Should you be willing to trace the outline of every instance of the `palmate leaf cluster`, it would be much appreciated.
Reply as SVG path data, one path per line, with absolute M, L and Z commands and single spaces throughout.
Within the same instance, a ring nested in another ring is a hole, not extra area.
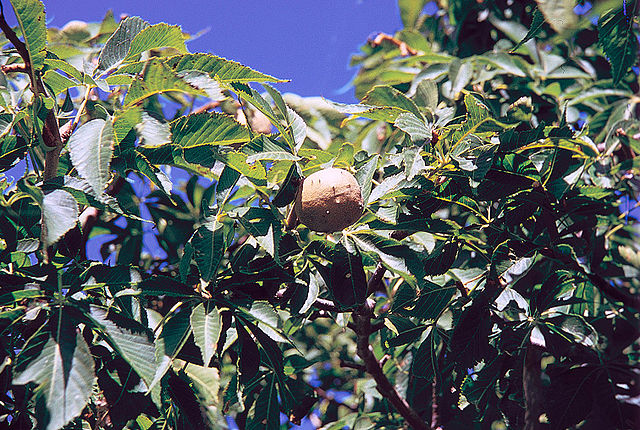
M 36 0 L 13 0 L 18 33 L 28 50 L 30 70 L 19 72 L 24 59 L 3 39 L 0 96 L 0 422 L 9 428 L 226 428 L 229 416 L 242 428 L 286 428 L 303 420 L 323 428 L 402 428 L 407 423 L 358 358 L 356 341 L 368 343 L 394 389 L 425 422 L 444 428 L 638 428 L 638 347 L 640 248 L 633 206 L 637 200 L 640 144 L 637 1 L 600 2 L 585 14 L 577 15 L 572 1 L 399 1 L 404 30 L 368 42 L 351 61 L 359 70 L 352 84 L 361 103 L 349 105 L 279 93 L 272 85 L 283 80 L 215 55 L 188 52 L 188 36 L 177 26 L 128 17 L 117 22 L 109 12 L 100 23 L 73 22 L 61 29 L 47 27 L 42 4 Z M 330 166 L 351 170 L 361 186 L 366 209 L 357 224 L 334 234 L 320 234 L 286 222 L 301 178 Z M 46 176 L 49 149 L 42 138 L 52 111 L 61 130 L 71 130 L 52 178 Z M 353 334 L 354 320 L 367 299 L 373 308 L 370 337 Z M 40 91 L 29 82 L 42 80 Z

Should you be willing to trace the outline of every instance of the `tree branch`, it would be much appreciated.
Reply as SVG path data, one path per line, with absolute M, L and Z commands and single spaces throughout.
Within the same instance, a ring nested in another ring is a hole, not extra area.
M 376 359 L 369 341 L 369 337 L 372 332 L 371 321 L 373 314 L 373 304 L 369 300 L 359 308 L 353 312 L 353 316 L 355 324 L 355 330 L 357 337 L 357 353 L 364 362 L 366 370 L 374 379 L 377 385 L 377 389 L 384 397 L 388 399 L 395 408 L 404 418 L 411 427 L 418 430 L 429 430 L 429 428 L 416 411 L 411 408 L 405 399 L 401 397 L 384 373 L 377 359 Z
M 541 375 L 541 351 L 535 346 L 530 344 L 527 348 L 524 361 L 523 378 L 523 388 L 525 399 L 525 421 L 524 430 L 537 430 L 541 428 L 539 417 L 542 413 L 544 399 Z

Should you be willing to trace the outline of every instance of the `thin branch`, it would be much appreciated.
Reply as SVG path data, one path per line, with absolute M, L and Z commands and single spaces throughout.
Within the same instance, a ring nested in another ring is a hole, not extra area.
M 388 399 L 395 408 L 404 418 L 411 427 L 418 430 L 429 430 L 429 427 L 416 412 L 398 392 L 386 376 L 374 354 L 371 346 L 369 342 L 369 338 L 371 331 L 371 320 L 373 316 L 373 303 L 368 300 L 365 304 L 353 312 L 357 339 L 357 352 L 360 358 L 364 361 L 366 370 L 374 379 L 376 383 L 377 389 L 384 397 Z
M 537 430 L 542 428 L 540 422 L 539 418 L 542 413 L 544 399 L 541 375 L 541 359 L 542 355 L 540 350 L 535 345 L 529 345 L 527 348 L 524 362 L 523 377 L 523 388 L 525 400 L 525 415 L 524 430 Z
M 366 372 L 366 368 L 365 366 L 361 364 L 343 360 L 341 358 L 340 363 L 340 367 L 345 368 L 349 368 L 357 370 L 364 372 Z

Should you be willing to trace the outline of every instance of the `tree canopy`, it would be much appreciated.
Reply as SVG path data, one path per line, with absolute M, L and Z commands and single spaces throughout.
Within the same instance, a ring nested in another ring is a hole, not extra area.
M 359 70 L 352 83 L 359 104 L 344 104 L 277 91 L 284 79 L 211 54 L 188 52 L 190 37 L 179 26 L 108 14 L 99 23 L 71 22 L 61 28 L 48 27 L 43 3 L 38 0 L 1 1 L 0 157 L 0 423 L 10 429 L 175 429 L 208 428 L 285 429 L 303 423 L 302 428 L 527 429 L 632 429 L 640 427 L 639 343 L 640 299 L 640 248 L 638 218 L 640 132 L 639 1 L 507 0 L 398 0 L 404 29 L 371 37 L 350 61 Z M 361 190 L 362 216 L 339 232 L 316 232 L 297 220 L 293 204 L 306 176 L 331 167 L 351 172 Z M 4 12 L 11 6 L 18 22 L 8 24 Z

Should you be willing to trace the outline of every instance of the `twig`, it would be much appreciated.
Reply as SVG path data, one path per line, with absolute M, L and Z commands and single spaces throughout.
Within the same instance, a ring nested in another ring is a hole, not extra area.
M 371 333 L 371 320 L 373 316 L 373 302 L 368 300 L 365 304 L 352 313 L 355 324 L 355 328 L 357 339 L 357 352 L 360 358 L 364 361 L 366 370 L 374 379 L 377 385 L 377 389 L 384 397 L 388 399 L 395 408 L 404 418 L 411 427 L 418 430 L 429 430 L 429 428 L 416 411 L 412 409 L 405 399 L 401 397 L 384 373 L 380 364 L 374 355 L 373 350 L 369 342 L 369 337 Z
M 339 402 L 334 398 L 334 396 L 323 389 L 319 387 L 314 387 L 314 391 L 318 394 L 319 397 L 332 403 L 334 403 L 338 406 L 343 406 L 347 408 L 353 412 L 358 412 L 358 409 L 345 403 Z
M 340 367 L 345 368 L 349 368 L 361 371 L 366 372 L 366 368 L 365 366 L 361 364 L 343 360 L 341 358 L 340 363 Z
M 418 54 L 418 51 L 414 49 L 409 46 L 404 42 L 388 34 L 384 33 L 379 33 L 374 39 L 369 41 L 370 44 L 375 47 L 380 45 L 385 41 L 390 43 L 398 47 L 402 56 L 413 56 Z

